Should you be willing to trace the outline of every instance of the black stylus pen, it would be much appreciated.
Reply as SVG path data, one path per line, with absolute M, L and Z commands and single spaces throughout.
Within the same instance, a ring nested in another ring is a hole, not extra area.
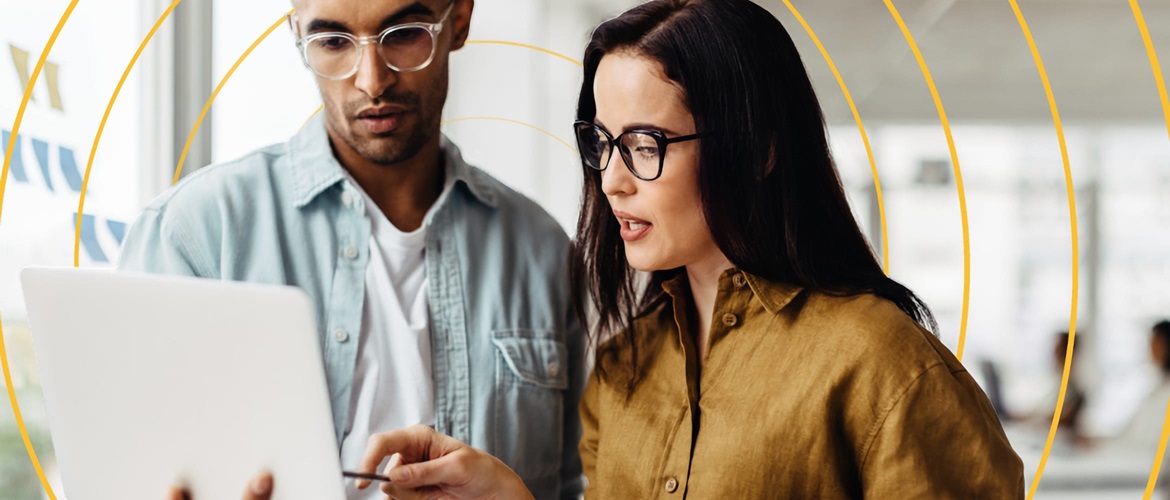
M 391 482 L 390 478 L 386 476 L 374 474 L 370 474 L 346 471 L 343 471 L 342 473 L 344 477 L 363 479 L 387 482 Z

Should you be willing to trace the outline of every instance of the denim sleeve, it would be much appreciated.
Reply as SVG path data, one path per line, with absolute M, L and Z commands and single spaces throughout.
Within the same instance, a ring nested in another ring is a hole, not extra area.
M 165 217 L 162 210 L 152 207 L 146 209 L 133 224 L 124 241 L 118 267 L 119 271 L 203 277 L 215 277 L 214 267 L 209 258 L 195 247 L 181 219 L 174 217 Z
M 560 474 L 561 493 L 560 499 L 580 499 L 584 489 L 584 479 L 581 460 L 578 450 L 578 445 L 582 431 L 578 407 L 590 370 L 588 365 L 587 340 L 581 325 L 572 307 L 566 317 L 566 342 L 570 359 L 569 386 L 565 395 L 563 433 L 564 431 L 562 463 Z

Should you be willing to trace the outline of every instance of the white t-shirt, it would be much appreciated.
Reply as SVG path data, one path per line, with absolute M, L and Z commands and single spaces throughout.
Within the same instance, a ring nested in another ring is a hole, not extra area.
M 341 463 L 344 470 L 356 470 L 364 454 L 369 435 L 412 425 L 434 423 L 434 403 L 425 257 L 426 230 L 431 214 L 430 210 L 421 227 L 409 233 L 402 232 L 389 221 L 374 202 L 347 173 L 347 177 L 363 198 L 366 212 L 371 222 L 370 251 L 366 274 L 361 331 L 345 437 L 341 444 Z M 348 500 L 384 499 L 384 495 L 376 484 L 363 491 L 356 490 L 353 480 L 345 480 Z M 443 194 L 450 189 L 452 176 L 448 175 Z

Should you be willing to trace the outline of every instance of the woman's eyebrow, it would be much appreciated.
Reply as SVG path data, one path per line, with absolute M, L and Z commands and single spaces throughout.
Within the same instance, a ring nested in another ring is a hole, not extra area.
M 625 126 L 623 131 L 636 130 L 652 130 L 659 131 L 665 134 L 672 135 L 680 135 L 668 128 L 660 125 L 648 123 L 633 123 Z
M 631 130 L 652 130 L 661 132 L 667 135 L 681 135 L 666 127 L 650 123 L 639 122 L 628 124 L 622 128 L 622 133 Z M 594 122 L 597 125 L 608 132 L 612 133 L 609 127 L 602 123 L 600 119 L 595 117 Z

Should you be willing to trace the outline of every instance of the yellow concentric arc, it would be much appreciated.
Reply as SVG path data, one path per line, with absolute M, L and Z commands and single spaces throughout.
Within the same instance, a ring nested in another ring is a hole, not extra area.
M 182 0 L 174 0 L 157 20 L 144 38 L 125 69 L 111 96 L 96 133 L 86 166 L 81 187 L 75 229 L 75 237 L 73 253 L 73 267 L 79 267 L 80 244 L 83 215 L 88 184 L 92 167 L 107 120 L 125 82 L 140 56 L 161 25 Z
M 880 219 L 881 239 L 883 262 L 883 270 L 888 276 L 889 272 L 889 257 L 886 218 L 880 180 L 873 152 L 862 120 L 849 90 L 832 59 L 813 30 L 796 8 L 789 0 L 782 1 L 807 32 L 815 45 L 821 53 L 841 88 L 845 98 L 856 122 L 865 148 L 873 177 Z
M 555 140 L 565 146 L 572 151 L 577 152 L 576 148 L 566 141 L 548 131 L 529 123 L 517 120 L 492 116 L 473 116 L 471 117 L 463 117 L 442 121 L 442 125 L 467 121 L 493 121 L 509 123 L 520 125 L 537 131 Z
M 1156 52 L 1146 24 L 1137 0 L 1128 0 L 1144 44 L 1158 91 L 1168 135 L 1170 137 L 1170 97 L 1168 97 L 1167 90 Z M 1154 462 L 1152 466 L 1143 499 L 1148 500 L 1152 497 L 1163 461 L 1168 439 L 1170 435 L 1170 400 L 1168 406 Z
M 294 8 L 283 15 L 276 21 L 259 37 L 251 44 L 229 69 L 220 81 L 206 102 L 200 114 L 192 128 L 175 169 L 172 184 L 177 183 L 181 175 L 183 165 L 195 136 L 212 104 L 222 89 L 242 62 L 250 55 L 255 48 L 283 23 L 288 16 L 295 12 Z
M 582 62 L 559 52 L 529 44 L 517 42 L 501 40 L 474 39 L 463 42 L 468 45 L 474 44 L 485 45 L 497 45 L 524 48 L 554 56 L 578 66 L 582 66 Z M 318 113 L 323 109 L 323 105 L 318 107 L 310 115 L 302 125 L 302 127 Z M 536 129 L 555 138 L 559 141 L 565 142 L 555 136 L 541 129 Z M 455 120 L 467 120 L 475 118 L 473 117 L 461 118 Z M 533 127 L 528 123 L 520 123 L 523 125 Z M 500 119 L 506 121 L 508 119 Z M 571 145 L 570 148 L 575 149 Z
M 123 73 L 109 101 L 97 130 L 84 175 L 79 200 L 74 246 L 74 267 L 79 267 L 80 230 L 84 212 L 84 204 L 93 163 L 109 115 L 130 72 L 153 36 L 181 0 L 174 0 L 153 26 L 139 46 Z M 61 18 L 32 73 L 12 130 L 12 135 L 7 147 L 0 183 L 0 208 L 2 208 L 3 196 L 10 162 L 23 114 L 44 64 L 52 47 L 79 0 L 73 0 Z M 0 363 L 3 367 L 6 385 L 16 421 L 29 456 L 43 487 L 51 500 L 57 499 L 43 471 L 30 440 L 18 406 L 4 348 L 2 327 L 0 329 Z M 209 98 L 192 129 L 175 170 L 174 181 L 178 180 L 187 154 L 194 137 L 217 95 L 239 66 L 263 40 L 267 38 L 285 19 L 283 15 L 259 37 L 249 47 L 223 77 Z M 576 151 L 569 143 L 549 132 L 533 125 L 521 121 L 497 117 L 467 117 L 443 122 L 452 123 L 461 121 L 488 120 L 518 124 L 538 131 L 556 140 L 571 150 Z M 526 48 L 549 54 L 579 65 L 581 63 L 555 51 L 527 44 L 497 40 L 472 40 L 467 43 L 495 44 Z
M 1158 91 L 1168 134 L 1170 137 L 1170 101 L 1158 58 L 1146 24 L 1137 0 L 1129 0 L 1129 4 L 1132 10 L 1144 44 Z
M 955 357 L 962 362 L 965 344 L 969 310 L 970 288 L 970 247 L 969 228 L 965 192 L 960 165 L 951 129 L 944 107 L 928 67 L 913 37 L 896 8 L 890 0 L 883 0 L 888 9 L 902 32 L 919 65 L 936 107 L 947 141 L 956 182 L 959 202 L 962 228 L 964 259 L 964 279 L 959 338 Z
M 581 62 L 571 57 L 565 55 L 561 53 L 533 45 L 516 42 L 500 40 L 467 40 L 464 44 L 490 44 L 520 47 L 548 54 L 559 58 L 565 60 L 578 66 L 582 66 Z
M 12 127 L 10 139 L 7 145 L 0 180 L 0 210 L 3 205 L 3 198 L 12 155 L 21 123 L 36 82 L 45 63 L 57 39 L 80 0 L 72 0 L 60 18 L 42 51 L 28 81 Z M 2 320 L 0 320 L 0 366 L 3 372 L 6 387 L 16 423 L 27 453 L 42 486 L 50 500 L 57 499 L 45 475 L 30 439 L 17 401 L 5 350 L 5 344 L 2 328 Z
M 1045 447 L 1028 493 L 1028 500 L 1034 497 L 1045 468 L 1058 427 L 1065 398 L 1075 345 L 1079 283 L 1079 253 L 1075 193 L 1068 152 L 1059 112 L 1043 62 L 1024 16 L 1018 5 L 1016 0 L 1009 0 L 1011 6 L 1030 49 L 1047 97 L 1060 147 L 1065 177 L 1069 207 L 1071 244 L 1072 274 L 1068 348 L 1066 354 L 1058 397 Z
M 493 116 L 470 116 L 451 119 L 442 121 L 440 125 L 469 121 L 493 121 L 502 122 L 520 125 L 537 131 L 555 140 L 576 153 L 577 149 L 567 141 L 544 129 L 529 123 L 523 121 L 501 117 Z M 323 109 L 323 105 L 315 109 L 302 125 L 301 129 L 317 114 Z
M 1167 412 L 1168 417 L 1164 422 L 1159 443 L 1156 454 L 1147 483 L 1143 498 L 1145 500 L 1150 500 L 1154 492 L 1157 482 L 1163 460 L 1163 458 L 1167 444 L 1167 440 L 1170 435 L 1170 401 L 1168 401 Z

